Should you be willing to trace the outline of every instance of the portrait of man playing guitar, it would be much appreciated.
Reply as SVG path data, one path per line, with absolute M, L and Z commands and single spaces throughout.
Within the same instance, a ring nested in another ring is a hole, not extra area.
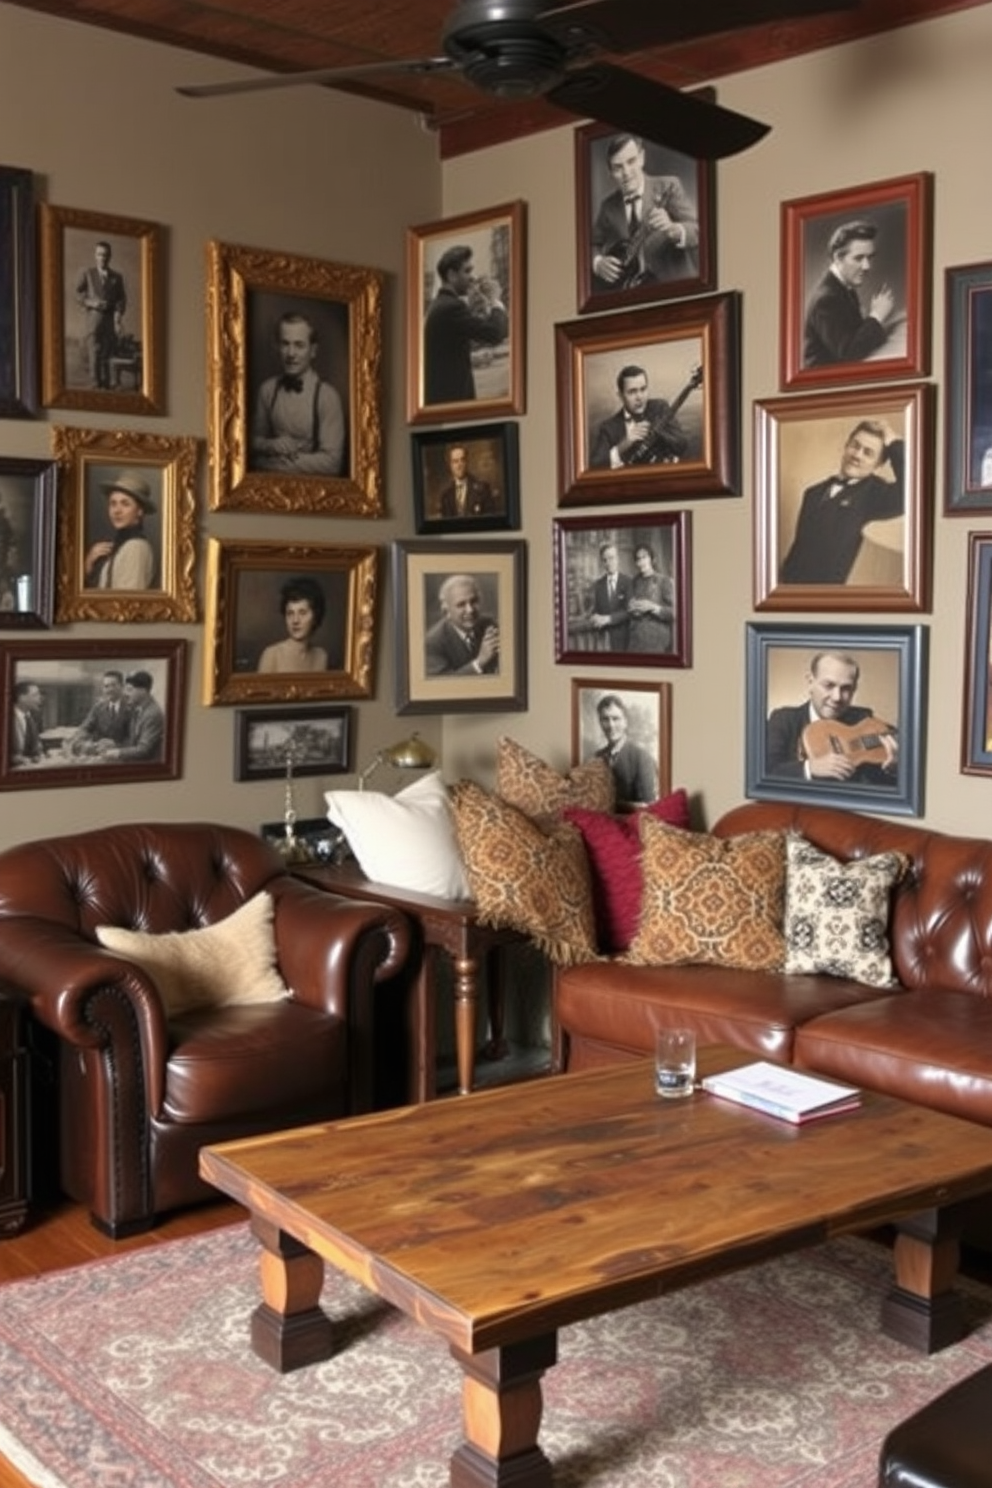
M 606 146 L 606 163 L 615 188 L 601 202 L 593 224 L 591 264 L 594 288 L 600 291 L 629 289 L 644 285 L 695 276 L 698 272 L 699 225 L 697 211 L 678 174 L 647 175 L 643 140 L 627 133 L 611 137 Z
M 853 705 L 860 677 L 860 665 L 849 653 L 824 650 L 813 656 L 806 674 L 807 700 L 797 705 L 777 707 L 770 712 L 766 726 L 766 768 L 768 775 L 809 781 L 852 782 L 893 787 L 897 784 L 899 745 L 896 726 L 876 717 L 870 708 Z

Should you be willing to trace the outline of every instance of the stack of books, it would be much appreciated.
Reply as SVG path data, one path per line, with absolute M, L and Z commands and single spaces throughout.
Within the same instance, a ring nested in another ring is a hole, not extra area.
M 714 1095 L 796 1124 L 854 1109 L 860 1104 L 861 1097 L 859 1089 L 815 1077 L 763 1060 L 721 1073 L 707 1076 L 701 1080 L 702 1088 Z

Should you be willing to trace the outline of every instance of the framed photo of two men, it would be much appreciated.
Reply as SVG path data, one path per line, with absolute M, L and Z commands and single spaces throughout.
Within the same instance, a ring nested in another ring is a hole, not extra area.
M 755 487 L 755 605 L 756 609 L 918 611 L 929 609 L 931 525 L 934 501 L 933 386 L 921 383 L 840 393 L 818 393 L 759 401 L 754 408 Z
M 922 173 L 784 202 L 781 208 L 782 298 L 781 389 L 814 388 L 928 375 L 930 358 L 930 292 L 932 268 L 932 175 Z
M 730 292 L 649 308 L 557 324 L 556 329 L 557 426 L 560 506 L 597 505 L 619 499 L 657 502 L 689 495 L 703 497 L 739 494 L 740 439 L 739 294 Z
M 745 795 L 758 799 L 781 799 L 852 808 L 879 814 L 921 815 L 923 806 L 928 629 L 919 625 L 863 627 L 748 623 L 746 635 L 746 730 Z

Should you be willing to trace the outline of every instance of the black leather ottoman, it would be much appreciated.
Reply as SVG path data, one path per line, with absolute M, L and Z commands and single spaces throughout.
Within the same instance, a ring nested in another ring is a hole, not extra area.
M 992 1364 L 957 1384 L 893 1429 L 884 1440 L 880 1455 L 879 1488 L 989 1488 L 992 1483 Z

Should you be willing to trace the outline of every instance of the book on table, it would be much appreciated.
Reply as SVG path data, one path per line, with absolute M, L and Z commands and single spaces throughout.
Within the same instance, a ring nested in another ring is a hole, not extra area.
M 702 1088 L 714 1095 L 796 1124 L 854 1109 L 860 1104 L 861 1097 L 859 1089 L 816 1077 L 765 1061 L 759 1061 L 738 1068 L 707 1076 L 701 1080 Z

